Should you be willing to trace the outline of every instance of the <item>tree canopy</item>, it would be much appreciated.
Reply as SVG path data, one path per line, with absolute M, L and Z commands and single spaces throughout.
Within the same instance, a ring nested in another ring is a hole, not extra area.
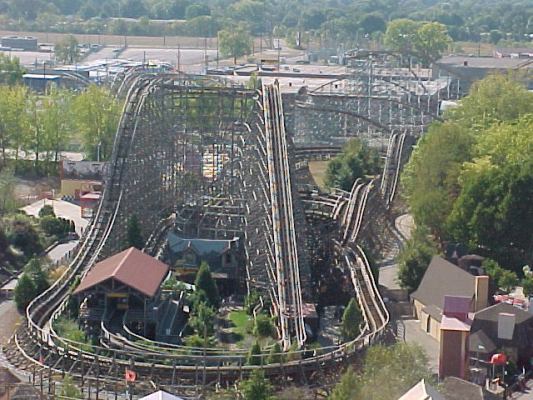
M 326 171 L 325 182 L 327 186 L 340 188 L 349 192 L 357 178 L 361 178 L 367 175 L 373 175 L 379 172 L 380 161 L 378 153 L 375 149 L 371 148 L 362 141 L 358 139 L 352 139 L 345 144 L 342 151 L 339 155 L 329 162 Z
M 421 139 L 405 169 L 402 179 L 407 199 L 417 225 L 424 227 L 441 243 L 448 240 L 464 243 L 471 249 L 493 258 L 506 267 L 518 270 L 525 264 L 531 264 L 533 243 L 529 228 L 533 223 L 533 208 L 529 200 L 533 195 L 533 160 L 529 149 L 533 148 L 533 95 L 511 76 L 495 75 L 490 76 L 474 85 L 469 95 L 461 101 L 460 105 L 445 115 L 445 121 L 433 124 L 426 135 Z
M 355 373 L 352 369 L 348 369 L 334 389 L 330 400 L 357 400 L 362 399 L 385 400 L 396 399 L 402 396 L 405 392 L 422 379 L 432 383 L 432 373 L 428 366 L 427 356 L 419 346 L 405 343 L 398 343 L 390 347 L 379 345 L 370 347 L 365 356 L 363 363 L 362 371 Z
M 12 85 L 20 83 L 22 81 L 22 77 L 25 71 L 23 67 L 20 64 L 20 60 L 16 57 L 11 57 L 5 54 L 0 53 L 0 84 L 5 85 Z
M 251 53 L 252 43 L 252 39 L 249 33 L 243 25 L 240 25 L 233 29 L 227 29 L 221 30 L 218 34 L 220 53 L 226 57 L 232 57 L 236 63 L 237 58 Z
M 215 281 L 212 276 L 209 266 L 206 262 L 202 262 L 197 273 L 195 281 L 196 290 L 205 293 L 206 298 L 209 305 L 214 308 L 218 310 L 220 299 L 217 286 Z

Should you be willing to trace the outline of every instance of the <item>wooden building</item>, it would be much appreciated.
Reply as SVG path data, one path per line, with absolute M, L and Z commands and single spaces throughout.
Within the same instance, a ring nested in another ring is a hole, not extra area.
M 101 321 L 109 322 L 109 324 L 126 322 L 137 327 L 140 332 L 149 337 L 154 336 L 159 318 L 158 312 L 160 304 L 160 288 L 161 284 L 169 272 L 169 266 L 133 247 L 131 247 L 94 265 L 89 272 L 82 280 L 74 292 L 80 302 L 80 320 L 89 333 L 99 332 Z

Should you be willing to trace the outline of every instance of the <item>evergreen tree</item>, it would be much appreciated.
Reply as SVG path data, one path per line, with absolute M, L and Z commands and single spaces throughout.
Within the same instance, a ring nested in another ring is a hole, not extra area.
M 78 388 L 74 383 L 73 380 L 70 375 L 66 375 L 63 379 L 61 389 L 60 396 L 63 396 L 70 399 L 83 399 L 81 392 Z
M 283 356 L 281 347 L 277 341 L 272 348 L 269 355 L 268 362 L 269 363 L 271 364 L 278 363 L 282 362 L 284 357 Z
M 209 305 L 216 309 L 218 309 L 220 301 L 217 285 L 212 276 L 209 266 L 206 262 L 202 262 L 196 276 L 195 282 L 196 290 L 200 290 L 204 291 L 208 301 Z
M 330 400 L 351 400 L 359 398 L 359 392 L 357 384 L 357 376 L 350 366 L 342 376 L 340 382 L 336 385 L 330 397 Z
M 262 353 L 260 345 L 258 341 L 257 342 L 256 340 L 250 349 L 247 360 L 247 364 L 252 365 L 261 365 L 262 363 L 262 357 L 261 355 Z
M 127 232 L 127 236 L 128 246 L 132 246 L 140 250 L 144 247 L 144 240 L 142 236 L 141 230 L 138 219 L 136 215 L 132 215 L 128 221 Z
M 363 319 L 361 311 L 358 306 L 355 299 L 353 297 L 344 311 L 341 328 L 341 333 L 345 340 L 353 340 L 359 335 L 360 331 L 360 325 Z
M 244 400 L 267 400 L 271 398 L 272 391 L 272 387 L 268 379 L 265 377 L 263 372 L 258 370 L 254 370 L 251 374 L 248 380 L 241 383 L 239 388 L 242 393 Z

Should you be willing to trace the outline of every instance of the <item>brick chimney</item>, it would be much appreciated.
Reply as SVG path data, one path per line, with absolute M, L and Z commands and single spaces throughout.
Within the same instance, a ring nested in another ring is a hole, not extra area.
M 489 277 L 485 275 L 481 276 L 475 276 L 475 284 L 474 305 L 475 309 L 474 312 L 480 311 L 488 306 L 489 284 Z

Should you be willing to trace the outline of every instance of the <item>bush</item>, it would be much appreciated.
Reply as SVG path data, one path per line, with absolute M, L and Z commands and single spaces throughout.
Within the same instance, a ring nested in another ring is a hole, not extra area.
M 35 296 L 35 287 L 32 280 L 28 275 L 29 274 L 24 273 L 18 281 L 14 291 L 14 300 L 19 311 L 23 312 Z
M 38 214 L 40 218 L 43 218 L 48 216 L 55 217 L 56 215 L 54 211 L 53 206 L 49 205 L 45 205 L 40 209 Z
M 275 329 L 270 318 L 266 315 L 260 314 L 256 316 L 254 328 L 252 333 L 256 336 L 263 337 L 269 337 L 273 335 Z
M 250 365 L 262 365 L 262 358 L 261 354 L 262 354 L 261 348 L 259 342 L 256 341 L 252 346 L 249 352 L 247 359 L 247 364 Z
M 50 215 L 41 218 L 40 222 L 41 228 L 47 235 L 56 236 L 62 236 L 70 231 L 70 221 L 63 218 L 57 218 Z
M 269 355 L 268 362 L 269 363 L 271 364 L 280 363 L 284 361 L 284 355 L 282 354 L 282 350 L 280 345 L 276 342 L 272 348 Z

